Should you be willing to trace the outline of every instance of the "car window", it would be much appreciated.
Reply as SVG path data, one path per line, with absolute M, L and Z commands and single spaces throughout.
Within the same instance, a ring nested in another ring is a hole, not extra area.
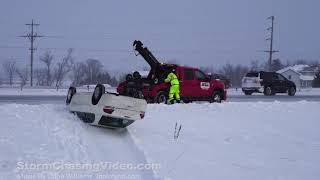
M 205 80 L 206 78 L 205 74 L 198 70 L 196 70 L 195 73 L 195 78 L 198 80 Z
M 258 72 L 248 72 L 246 75 L 246 77 L 258 77 L 259 76 Z
M 279 80 L 279 78 L 278 74 L 272 74 L 272 79 L 275 80 Z
M 193 73 L 192 69 L 184 69 L 184 80 L 193 80 Z
M 281 74 L 278 74 L 278 79 L 282 81 L 286 80 L 285 79 Z

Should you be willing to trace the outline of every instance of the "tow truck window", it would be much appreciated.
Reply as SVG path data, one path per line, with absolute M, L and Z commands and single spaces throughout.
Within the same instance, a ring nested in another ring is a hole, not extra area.
M 198 70 L 195 71 L 195 76 L 197 80 L 205 80 L 206 78 L 205 74 Z
M 184 69 L 184 80 L 193 80 L 193 73 L 192 69 Z

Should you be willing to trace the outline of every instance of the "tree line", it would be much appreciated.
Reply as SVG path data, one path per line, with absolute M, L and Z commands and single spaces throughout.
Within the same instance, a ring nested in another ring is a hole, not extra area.
M 73 86 L 78 86 L 101 83 L 102 84 L 109 84 L 116 87 L 119 81 L 125 80 L 125 73 L 118 79 L 114 76 L 112 76 L 105 70 L 101 61 L 94 59 L 88 59 L 84 61 L 75 61 L 73 54 L 73 49 L 68 49 L 65 55 L 61 59 L 57 59 L 50 51 L 45 52 L 39 59 L 43 66 L 34 70 L 35 86 L 53 86 L 58 89 L 62 86 L 64 81 L 67 79 L 71 80 Z M 243 76 L 249 71 L 255 71 L 268 70 L 269 68 L 268 63 L 261 63 L 257 60 L 251 62 L 250 65 L 244 65 L 238 64 L 236 65 L 228 63 L 221 67 L 207 66 L 199 68 L 206 73 L 214 74 L 218 74 L 229 80 L 231 87 L 241 87 L 241 81 Z M 14 61 L 6 61 L 2 63 L 2 68 L 7 78 L 9 85 L 13 85 L 14 76 L 18 78 L 22 89 L 30 78 L 29 71 L 26 67 L 20 69 Z M 277 71 L 285 67 L 297 64 L 306 64 L 312 66 L 316 66 L 320 68 L 319 62 L 317 61 L 298 60 L 294 61 L 288 61 L 284 63 L 279 59 L 275 59 L 271 66 L 272 71 Z M 313 87 L 320 87 L 320 71 L 315 74 L 315 79 L 313 83 Z M 150 68 L 144 68 L 145 70 Z
M 73 56 L 73 49 L 68 49 L 67 53 L 60 59 L 56 59 L 54 55 L 49 51 L 45 52 L 41 57 L 40 55 L 40 61 L 43 65 L 43 67 L 36 68 L 34 71 L 34 84 L 37 86 L 53 86 L 59 89 L 63 84 L 66 79 L 70 79 L 72 82 L 71 86 L 77 86 L 100 83 L 105 84 L 109 84 L 115 86 L 119 83 L 116 77 L 112 76 L 104 69 L 103 65 L 100 60 L 94 59 L 88 59 L 84 61 L 76 62 Z M 8 83 L 11 87 L 14 83 L 15 76 L 19 79 L 21 90 L 26 84 L 30 77 L 30 70 L 26 67 L 18 67 L 15 61 L 9 61 L 9 60 L 2 63 L 2 68 L 7 78 Z

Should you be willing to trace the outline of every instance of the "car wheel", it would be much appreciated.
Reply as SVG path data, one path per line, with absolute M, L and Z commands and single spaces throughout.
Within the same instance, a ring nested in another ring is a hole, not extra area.
M 105 88 L 104 85 L 100 84 L 96 84 L 98 85 L 96 86 L 92 96 L 92 104 L 94 105 L 98 104 L 99 101 L 101 97 L 105 92 Z
M 247 95 L 252 95 L 252 92 L 250 91 L 244 91 L 244 94 Z
M 273 94 L 272 90 L 270 86 L 266 86 L 268 87 L 265 87 L 264 91 L 264 95 L 269 96 L 271 96 Z
M 154 102 L 156 103 L 160 103 L 158 104 L 162 103 L 166 103 L 167 101 L 167 93 L 163 92 L 165 91 L 161 91 L 157 93 L 156 97 Z
M 214 91 L 212 96 L 211 99 L 210 103 L 211 101 L 211 103 L 215 102 L 220 103 L 222 102 L 222 96 L 221 92 L 217 91 Z
M 74 87 L 70 87 L 68 91 L 67 98 L 66 99 L 66 103 L 67 105 L 70 104 L 71 101 L 73 96 L 76 92 L 76 88 Z
M 288 91 L 288 95 L 290 96 L 294 96 L 296 92 L 296 91 L 295 87 L 290 87 Z

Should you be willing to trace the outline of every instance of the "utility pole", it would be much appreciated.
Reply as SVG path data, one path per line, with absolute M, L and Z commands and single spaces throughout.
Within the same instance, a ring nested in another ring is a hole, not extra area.
M 36 33 L 34 33 L 34 26 L 38 26 L 41 24 L 38 24 L 34 23 L 33 19 L 32 18 L 32 23 L 30 24 L 26 24 L 24 25 L 31 26 L 31 32 L 28 34 L 20 37 L 28 38 L 30 41 L 31 42 L 29 50 L 30 50 L 30 67 L 31 65 L 30 74 L 30 86 L 33 86 L 33 58 L 34 50 L 35 52 L 36 48 L 34 48 L 34 42 L 37 37 L 44 37 L 40 35 L 39 35 Z
M 273 50 L 273 41 L 274 35 L 273 37 L 274 29 L 274 21 L 275 17 L 273 16 L 271 16 L 266 19 L 271 19 L 271 27 L 270 27 L 266 30 L 270 31 L 271 35 L 270 33 L 270 38 L 265 39 L 270 41 L 270 49 L 266 51 L 263 52 L 267 52 L 269 55 L 269 71 L 272 71 L 272 64 L 273 58 L 272 60 L 273 53 L 279 52 L 280 51 Z

